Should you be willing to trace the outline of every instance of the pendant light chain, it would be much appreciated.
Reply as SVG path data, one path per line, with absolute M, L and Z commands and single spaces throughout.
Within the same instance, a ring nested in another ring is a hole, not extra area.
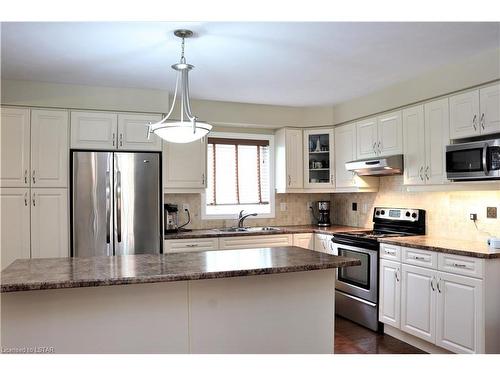
M 181 57 L 180 62 L 182 63 L 186 63 L 186 60 L 184 55 L 185 53 L 185 39 L 186 38 L 182 37 L 181 48 Z

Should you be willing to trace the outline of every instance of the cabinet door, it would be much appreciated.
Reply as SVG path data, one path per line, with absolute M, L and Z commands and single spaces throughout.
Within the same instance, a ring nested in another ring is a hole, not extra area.
M 448 98 L 438 100 L 425 104 L 424 110 L 425 114 L 425 144 L 426 166 L 424 173 L 427 184 L 442 184 L 447 182 L 446 173 L 446 145 L 450 144 L 449 133 L 449 109 Z
M 425 340 L 434 343 L 436 335 L 435 333 L 436 309 L 436 285 L 435 281 L 436 271 L 414 266 L 403 264 L 402 269 L 401 311 L 401 330 Z
M 0 143 L 1 149 L 0 187 L 28 187 L 30 178 L 29 174 L 30 168 L 30 114 L 29 109 L 1 107 L 0 135 L 1 139 Z
M 162 139 L 155 134 L 151 134 L 148 140 L 148 127 L 149 123 L 155 123 L 161 120 L 161 115 L 130 114 L 118 114 L 118 148 L 125 150 L 135 150 L 139 151 L 143 150 L 150 151 L 162 151 Z
M 464 138 L 468 137 L 480 135 L 480 129 L 479 125 L 480 121 L 479 110 L 479 90 L 471 91 L 450 97 L 449 101 L 450 109 L 450 138 L 454 139 Z
M 312 233 L 303 233 L 299 234 L 294 234 L 293 237 L 293 246 L 301 247 L 306 249 L 313 250 L 314 250 L 314 234 Z
M 380 261 L 380 271 L 379 275 L 380 279 L 379 284 L 380 288 L 379 295 L 379 321 L 392 326 L 399 328 L 401 323 L 400 319 L 401 305 L 401 284 L 400 280 L 401 274 L 400 270 L 401 266 L 401 263 L 382 259 Z
M 219 243 L 218 238 L 199 238 L 195 239 L 170 239 L 164 241 L 164 253 L 190 252 L 197 251 L 207 251 L 218 250 L 219 247 L 218 244 Z
M 480 117 L 479 121 L 481 134 L 500 133 L 500 84 L 480 89 Z
M 286 177 L 287 181 L 287 189 L 303 188 L 303 154 L 302 149 L 303 145 L 302 140 L 302 129 L 286 129 L 285 133 L 286 153 L 286 169 L 287 173 Z
M 68 189 L 52 189 L 44 188 L 42 189 L 32 189 L 31 194 L 31 258 L 69 257 L 69 250 L 68 235 L 69 231 L 68 224 Z
M 483 296 L 483 284 L 482 280 L 440 272 L 439 272 L 437 312 L 437 333 L 436 344 L 456 353 L 484 353 L 484 348 Z
M 117 146 L 117 114 L 101 112 L 71 112 L 71 148 L 78 149 L 115 149 Z
M 286 246 L 291 246 L 293 242 L 292 235 L 286 234 L 281 235 L 267 235 L 245 236 L 221 237 L 219 239 L 219 247 L 221 250 L 236 249 L 265 248 L 279 247 Z
M 420 185 L 425 184 L 424 171 L 426 167 L 425 143 L 424 106 L 417 106 L 403 110 L 403 128 L 404 150 L 404 184 L 415 185 Z
M 401 110 L 396 112 L 377 117 L 377 123 L 378 139 L 377 148 L 379 156 L 386 156 L 399 154 L 403 154 L 403 136 L 402 131 Z
M 334 138 L 335 140 L 334 144 L 335 158 L 335 186 L 338 188 L 355 186 L 355 175 L 353 172 L 346 170 L 345 165 L 348 162 L 356 159 L 356 128 L 355 123 L 335 128 Z
M 30 258 L 30 197 L 28 188 L 0 188 L 1 233 L 1 237 L 0 241 L 1 245 L 1 269 L 5 268 L 17 259 L 26 259 Z
M 163 171 L 164 189 L 184 189 L 188 188 L 201 189 L 206 187 L 206 154 L 207 150 L 206 143 L 206 137 L 190 143 L 181 144 L 177 143 L 163 142 Z
M 331 130 L 304 130 L 304 188 L 320 187 L 334 187 L 334 132 L 332 128 Z
M 377 144 L 378 140 L 377 129 L 377 120 L 374 116 L 374 118 L 367 119 L 356 123 L 357 153 L 357 159 L 363 159 L 377 156 Z
M 31 183 L 32 187 L 68 187 L 69 146 L 69 133 L 68 112 L 61 110 L 31 110 Z

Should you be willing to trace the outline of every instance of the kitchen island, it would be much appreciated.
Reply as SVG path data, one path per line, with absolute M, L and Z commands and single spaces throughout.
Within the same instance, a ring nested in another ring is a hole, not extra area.
M 334 284 L 336 268 L 360 265 L 359 261 L 295 247 L 198 252 L 158 255 L 140 255 L 113 257 L 34 259 L 16 261 L 1 273 L 1 344 L 4 351 L 31 350 L 38 348 L 53 348 L 54 353 L 333 353 L 334 321 Z

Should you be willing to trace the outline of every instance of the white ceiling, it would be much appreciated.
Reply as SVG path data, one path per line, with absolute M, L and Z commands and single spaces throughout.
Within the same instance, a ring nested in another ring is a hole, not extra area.
M 191 74 L 191 93 L 193 98 L 265 104 L 301 106 L 334 104 L 367 94 L 442 66 L 500 46 L 500 23 L 231 23 L 191 23 L 131 22 L 79 23 L 3 23 L 1 37 L 1 78 L 105 86 L 162 89 L 173 90 L 175 75 L 169 66 L 179 60 L 180 42 L 171 33 L 175 28 L 188 27 L 195 31 L 197 38 L 186 40 L 186 59 L 197 67 Z

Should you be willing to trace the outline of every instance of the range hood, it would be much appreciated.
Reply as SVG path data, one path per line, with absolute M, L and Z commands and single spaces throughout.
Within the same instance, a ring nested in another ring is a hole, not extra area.
M 403 173 L 403 155 L 393 155 L 395 156 L 382 157 L 360 160 L 352 161 L 345 164 L 346 169 L 355 173 L 360 176 L 371 176 L 394 175 Z

